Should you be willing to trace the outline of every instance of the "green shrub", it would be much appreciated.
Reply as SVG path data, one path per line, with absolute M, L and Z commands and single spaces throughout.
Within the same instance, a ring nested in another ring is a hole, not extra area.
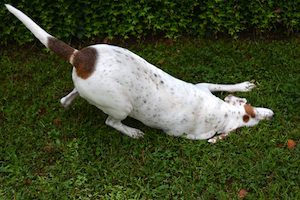
M 275 0 L 236 1 L 232 0 L 209 0 L 203 1 L 187 0 L 183 1 L 157 0 L 150 1 L 144 0 L 135 1 L 131 0 L 90 1 L 86 0 L 57 0 L 54 2 L 51 0 L 20 0 L 17 2 L 9 0 L 5 3 L 9 3 L 25 12 L 41 26 L 54 36 L 69 42 L 75 37 L 82 40 L 88 39 L 93 40 L 100 37 L 106 37 L 110 39 L 116 37 L 120 37 L 125 39 L 129 37 L 142 38 L 148 35 L 163 35 L 168 38 L 171 37 L 176 38 L 184 34 L 196 36 L 216 36 L 218 33 L 227 34 L 237 39 L 239 33 L 244 32 L 253 32 L 256 34 L 267 32 L 275 32 L 287 34 L 291 34 L 299 30 L 299 23 L 300 15 L 299 10 L 300 0 L 291 1 Z M 35 40 L 31 34 L 16 18 L 9 14 L 4 5 L 0 7 L 0 38 L 1 44 L 7 44 L 9 41 L 14 40 L 21 44 Z

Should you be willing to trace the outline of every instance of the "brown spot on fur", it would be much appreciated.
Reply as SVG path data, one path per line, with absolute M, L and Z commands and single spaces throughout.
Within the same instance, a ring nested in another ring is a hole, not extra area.
M 222 135 L 221 134 L 220 139 L 224 139 L 225 137 L 226 136 Z
M 98 54 L 95 48 L 91 47 L 87 47 L 83 49 L 82 50 L 75 53 L 73 59 L 73 64 L 76 69 L 77 76 L 83 79 L 86 79 L 92 75 L 95 69 L 96 59 L 97 61 Z
M 61 41 L 56 38 L 52 37 L 49 37 L 48 40 L 47 47 L 53 52 L 57 55 L 67 60 L 68 61 L 70 61 L 70 57 L 71 57 L 75 50 L 75 49 L 65 43 Z
M 244 105 L 245 111 L 245 112 L 253 118 L 255 118 L 254 106 L 253 108 L 251 105 L 247 104 Z
M 248 115 L 244 115 L 243 118 L 243 120 L 246 124 L 250 119 L 250 117 Z

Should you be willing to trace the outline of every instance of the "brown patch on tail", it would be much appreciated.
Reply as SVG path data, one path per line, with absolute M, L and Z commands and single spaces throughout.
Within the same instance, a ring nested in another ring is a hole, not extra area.
M 72 63 L 75 68 L 76 68 L 76 72 L 77 76 L 83 79 L 86 79 L 91 76 L 95 69 L 95 66 L 98 55 L 96 49 L 89 47 L 85 48 L 80 51 L 76 51 L 75 49 L 63 42 L 53 37 L 49 37 L 48 40 L 47 46 L 52 52 Z M 72 62 L 70 60 L 73 55 Z
M 79 51 L 77 51 L 74 55 L 73 60 L 73 64 L 76 69 L 76 72 L 77 76 L 83 79 L 86 79 L 92 75 L 95 69 L 96 62 L 97 60 L 98 54 L 96 49 L 92 47 L 87 47 Z
M 67 60 L 68 61 L 70 61 L 70 59 L 73 54 L 75 50 L 75 49 L 58 39 L 53 37 L 49 37 L 48 40 L 47 47 L 53 52 L 57 55 Z
M 253 108 L 251 105 L 247 104 L 244 105 L 245 111 L 245 112 L 253 118 L 255 118 L 254 106 Z

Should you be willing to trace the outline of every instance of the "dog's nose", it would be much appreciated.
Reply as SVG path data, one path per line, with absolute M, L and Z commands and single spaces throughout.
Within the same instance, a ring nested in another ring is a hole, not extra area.
M 275 116 L 274 112 L 273 114 L 268 117 L 268 120 L 270 120 L 274 118 Z

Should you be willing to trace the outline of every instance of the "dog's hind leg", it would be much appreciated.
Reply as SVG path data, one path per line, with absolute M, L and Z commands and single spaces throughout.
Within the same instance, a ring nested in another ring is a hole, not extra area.
M 213 84 L 207 83 L 200 83 L 195 85 L 195 86 L 200 88 L 201 87 L 205 87 L 209 89 L 209 91 L 214 92 L 226 91 L 229 92 L 248 92 L 253 90 L 256 86 L 253 82 L 246 81 L 241 83 L 230 85 Z
M 64 97 L 60 100 L 61 104 L 66 108 L 64 109 L 69 109 L 69 108 L 71 104 L 79 95 L 79 94 L 76 88 L 74 88 L 68 95 Z
M 123 133 L 130 137 L 135 138 L 141 138 L 145 135 L 144 134 L 143 132 L 139 130 L 125 125 L 119 120 L 117 120 L 109 116 L 106 121 L 105 123 L 110 126 Z

